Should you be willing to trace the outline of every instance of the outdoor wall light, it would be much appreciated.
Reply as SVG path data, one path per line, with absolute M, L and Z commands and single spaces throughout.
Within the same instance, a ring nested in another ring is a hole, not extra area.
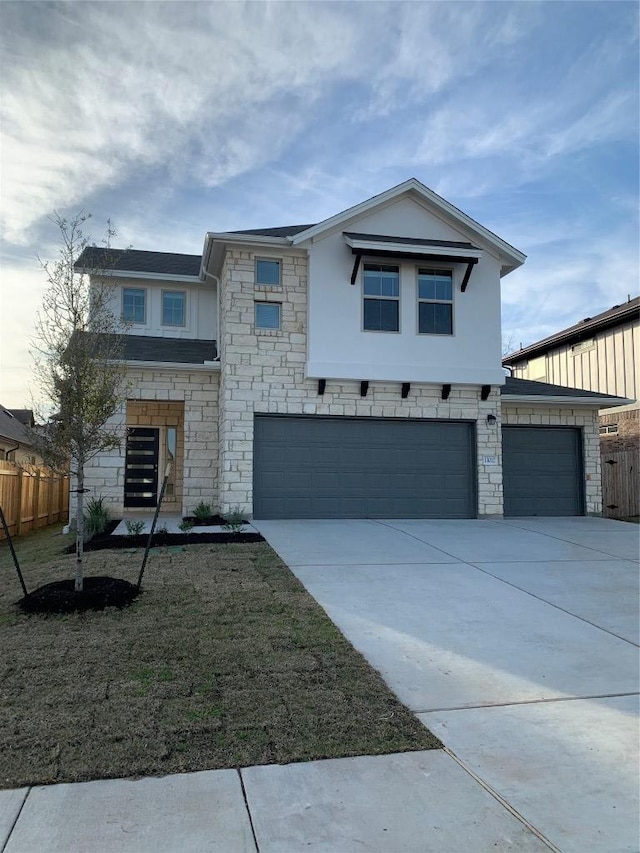
M 497 419 L 495 415 L 493 414 L 488 414 L 486 419 L 489 426 L 492 426 L 496 424 Z

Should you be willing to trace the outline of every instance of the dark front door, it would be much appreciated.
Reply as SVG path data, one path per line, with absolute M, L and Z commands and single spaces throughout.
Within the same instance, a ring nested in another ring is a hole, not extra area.
M 155 507 L 157 502 L 158 476 L 159 431 L 157 428 L 138 427 L 127 428 L 124 507 Z

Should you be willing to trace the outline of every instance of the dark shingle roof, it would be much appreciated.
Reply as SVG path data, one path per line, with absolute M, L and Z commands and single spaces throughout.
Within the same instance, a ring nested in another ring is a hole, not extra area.
M 505 385 L 501 387 L 501 394 L 526 397 L 533 396 L 565 397 L 574 398 L 598 398 L 596 399 L 609 398 L 612 400 L 621 399 L 611 395 L 575 388 L 562 386 L 530 380 L 526 380 L 513 377 L 506 377 L 506 381 Z
M 398 237 L 350 232 L 343 232 L 345 236 L 356 240 L 367 241 L 365 240 L 389 243 L 401 244 L 419 245 L 427 247 L 441 247 L 467 249 L 477 249 L 471 243 L 429 239 L 423 239 L 407 237 Z
M 247 229 L 239 231 L 231 231 L 225 233 L 232 234 L 241 234 L 270 237 L 286 237 L 293 236 L 314 226 L 314 224 L 307 224 L 303 225 L 298 225 L 260 229 Z
M 35 424 L 34 412 L 30 409 L 8 409 L 11 415 L 12 415 L 26 427 L 33 427 Z
M 162 252 L 135 250 L 106 249 L 101 247 L 86 247 L 75 265 L 76 269 L 84 269 L 88 271 L 98 271 L 102 270 L 128 272 L 143 272 L 153 274 L 199 276 L 202 255 L 192 255 Z
M 206 361 L 213 361 L 217 355 L 216 341 L 209 340 L 145 336 L 125 335 L 124 357 L 126 360 L 141 361 L 175 362 L 189 364 L 202 364 Z
M 562 345 L 579 342 L 592 337 L 596 332 L 618 326 L 640 317 L 640 296 L 627 302 L 613 307 L 593 317 L 587 317 L 578 323 L 506 356 L 503 360 L 503 365 L 511 365 L 535 356 L 543 354 Z
M 25 425 L 11 413 L 11 411 L 0 405 L 0 436 L 9 440 L 17 442 L 21 444 L 30 446 L 32 443 L 30 435 Z

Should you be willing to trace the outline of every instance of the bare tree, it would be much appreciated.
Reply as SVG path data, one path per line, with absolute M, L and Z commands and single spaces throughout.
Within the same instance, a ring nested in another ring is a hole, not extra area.
M 48 283 L 36 321 L 36 335 L 33 352 L 36 382 L 43 403 L 51 413 L 44 426 L 34 433 L 34 443 L 47 464 L 59 469 L 68 465 L 76 480 L 77 510 L 75 591 L 80 592 L 83 588 L 85 466 L 97 454 L 117 448 L 122 440 L 108 423 L 126 397 L 126 367 L 123 360 L 125 322 L 113 312 L 117 303 L 113 270 L 119 254 L 110 247 L 115 233 L 109 221 L 103 247 L 90 245 L 81 228 L 90 215 L 82 211 L 69 221 L 55 213 L 51 218 L 58 228 L 60 241 L 59 256 L 55 261 L 39 261 Z

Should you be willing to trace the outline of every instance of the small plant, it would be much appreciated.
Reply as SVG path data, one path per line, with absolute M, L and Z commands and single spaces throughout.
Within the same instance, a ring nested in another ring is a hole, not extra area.
M 181 532 L 185 534 L 189 534 L 194 526 L 194 522 L 190 519 L 183 519 L 178 526 Z
M 198 522 L 205 522 L 211 518 L 212 514 L 212 509 L 211 505 L 204 502 L 201 500 L 194 510 L 194 515 Z
M 244 525 L 247 521 L 245 513 L 241 510 L 239 506 L 234 506 L 225 517 L 225 523 L 223 526 L 223 530 L 237 533 L 242 531 Z
M 155 534 L 158 535 L 167 535 L 168 533 L 168 528 L 166 522 L 160 522 L 157 526 L 155 530 Z
M 127 534 L 131 536 L 141 535 L 145 526 L 145 522 L 141 520 L 126 520 L 125 523 Z
M 90 499 L 87 504 L 87 512 L 85 518 L 85 525 L 86 533 L 88 537 L 101 534 L 106 531 L 110 518 L 108 509 L 104 504 L 104 498 L 102 497 Z

